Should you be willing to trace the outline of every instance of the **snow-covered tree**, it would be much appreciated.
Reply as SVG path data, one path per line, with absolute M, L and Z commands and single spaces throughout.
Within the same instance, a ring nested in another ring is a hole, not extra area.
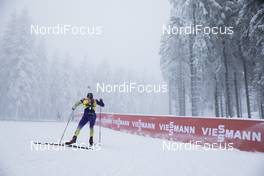
M 33 118 L 36 110 L 34 100 L 33 92 L 37 87 L 38 84 L 37 81 L 36 73 L 39 69 L 33 64 L 36 63 L 36 56 L 34 42 L 34 38 L 29 31 L 29 27 L 31 23 L 30 19 L 26 10 L 25 10 L 20 14 L 13 14 L 9 23 L 3 36 L 2 49 L 2 62 L 3 66 L 1 70 L 3 77 L 3 82 L 2 92 L 4 96 L 1 100 L 1 105 L 3 116 L 13 117 L 17 119 L 20 117 L 24 118 L 27 117 Z
M 221 0 L 169 0 L 172 5 L 170 19 L 168 24 L 171 24 L 175 21 L 181 21 L 180 25 L 185 26 L 190 25 L 195 26 L 196 24 L 205 26 L 223 28 L 228 27 L 232 27 L 233 31 L 232 35 L 195 34 L 181 36 L 177 35 L 172 36 L 166 35 L 162 36 L 160 53 L 161 57 L 161 69 L 164 77 L 170 84 L 170 90 L 169 104 L 173 106 L 173 98 L 180 99 L 173 93 L 177 88 L 181 81 L 174 82 L 172 78 L 179 75 L 179 69 L 177 66 L 180 62 L 175 58 L 184 56 L 179 49 L 177 42 L 170 42 L 174 40 L 178 41 L 182 38 L 190 42 L 183 42 L 180 48 L 186 51 L 189 58 L 187 65 L 191 71 L 184 74 L 190 82 L 190 88 L 186 100 L 190 97 L 191 101 L 187 103 L 187 108 L 190 104 L 192 108 L 192 115 L 203 114 L 211 115 L 213 110 L 216 116 L 225 116 L 229 117 L 238 116 L 242 116 L 246 111 L 248 117 L 251 118 L 251 112 L 258 109 L 263 115 L 263 36 L 263 1 L 245 0 L 240 1 L 232 0 L 225 1 Z M 180 23 L 174 23 L 176 26 Z

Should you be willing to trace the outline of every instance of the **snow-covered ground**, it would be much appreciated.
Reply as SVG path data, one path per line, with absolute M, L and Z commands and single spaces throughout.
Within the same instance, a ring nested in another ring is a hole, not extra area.
M 89 151 L 79 150 L 75 151 L 69 148 L 65 150 L 49 150 L 41 151 L 31 150 L 32 148 L 30 141 L 38 140 L 48 142 L 57 141 L 60 137 L 66 123 L 54 122 L 22 122 L 0 121 L 0 176 L 30 176 L 34 175 L 43 176 L 89 175 L 94 176 L 156 176 L 166 175 L 195 176 L 227 176 L 231 175 L 248 176 L 264 176 L 264 153 L 256 153 L 236 151 L 207 151 L 203 150 L 195 151 L 184 150 L 180 151 L 173 151 L 163 150 L 163 140 L 139 136 L 113 131 L 109 129 L 102 129 L 103 139 L 103 149 L 99 151 Z M 71 122 L 64 139 L 70 139 L 77 124 Z M 87 142 L 89 132 L 86 126 L 82 131 L 79 140 L 81 142 Z

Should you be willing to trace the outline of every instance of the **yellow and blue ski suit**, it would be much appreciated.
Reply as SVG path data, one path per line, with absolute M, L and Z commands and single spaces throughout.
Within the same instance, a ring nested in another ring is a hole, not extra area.
M 90 132 L 90 137 L 92 137 L 94 133 L 94 128 L 93 128 L 95 124 L 96 120 L 96 112 L 95 114 L 96 105 L 98 105 L 104 107 L 104 104 L 101 98 L 99 101 L 96 99 L 91 99 L 90 102 L 88 98 L 84 98 L 77 102 L 76 102 L 72 109 L 74 109 L 80 105 L 82 104 L 84 108 L 84 113 L 80 121 L 74 134 L 76 137 L 79 135 L 80 131 L 83 127 L 85 124 L 89 122 Z

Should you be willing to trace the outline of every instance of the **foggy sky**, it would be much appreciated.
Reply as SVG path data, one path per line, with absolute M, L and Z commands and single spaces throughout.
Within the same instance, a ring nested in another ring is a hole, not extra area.
M 51 55 L 56 49 L 62 53 L 67 51 L 73 56 L 75 60 L 82 59 L 84 55 L 90 60 L 94 62 L 100 61 L 103 59 L 107 59 L 109 63 L 126 68 L 135 68 L 139 70 L 149 69 L 153 70 L 153 74 L 160 76 L 159 60 L 160 58 L 158 54 L 160 43 L 160 38 L 162 34 L 162 25 L 166 24 L 169 14 L 169 5 L 167 0 L 105 0 L 72 0 L 68 1 L 62 0 L 9 0 L 11 1 L 2 0 L 0 2 L 3 10 L 1 13 L 2 19 L 5 23 L 12 12 L 27 9 L 29 14 L 33 20 L 34 24 L 43 25 L 51 25 L 62 24 L 95 26 L 98 25 L 103 27 L 103 36 L 75 36 L 71 35 L 65 36 L 45 36 L 47 48 Z

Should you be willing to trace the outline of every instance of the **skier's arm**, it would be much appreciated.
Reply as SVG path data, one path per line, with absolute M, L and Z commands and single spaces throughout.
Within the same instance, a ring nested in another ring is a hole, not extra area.
M 102 99 L 99 99 L 99 102 L 96 98 L 96 104 L 100 106 L 104 107 L 104 103 Z
M 75 110 L 81 103 L 82 105 L 82 100 L 78 100 L 80 101 L 76 102 L 72 108 L 72 110 Z

